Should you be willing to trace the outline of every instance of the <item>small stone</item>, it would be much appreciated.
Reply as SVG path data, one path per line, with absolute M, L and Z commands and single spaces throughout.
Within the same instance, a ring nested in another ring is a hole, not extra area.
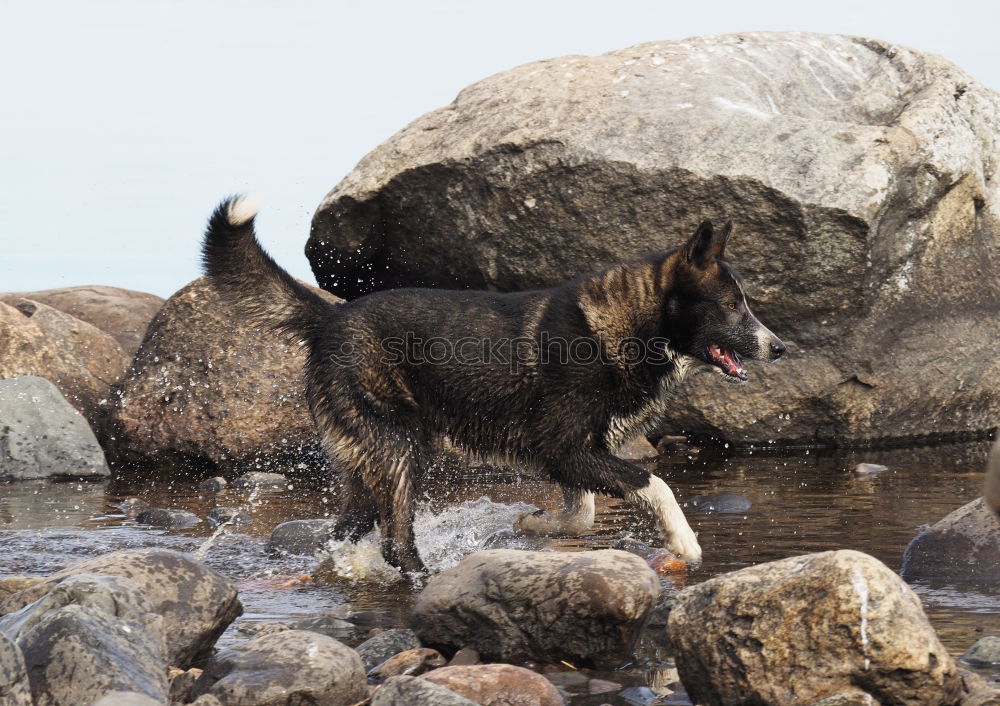
M 228 524 L 236 526 L 246 525 L 252 523 L 252 518 L 250 514 L 238 508 L 224 507 L 216 507 L 208 513 L 207 519 L 215 525 Z
M 414 632 L 408 629 L 392 629 L 381 633 L 365 641 L 355 648 L 361 659 L 366 673 L 396 654 L 421 647 L 421 643 Z
M 168 674 L 169 684 L 169 698 L 172 703 L 177 703 L 186 704 L 193 700 L 194 696 L 194 688 L 197 681 L 202 675 L 203 670 L 198 668 L 192 668 L 187 670 L 173 670 Z
M 140 513 L 150 508 L 148 503 L 141 499 L 136 497 L 131 497 L 124 500 L 116 506 L 127 518 L 134 518 Z
M 595 695 L 607 693 L 620 690 L 622 686 L 621 684 L 611 681 L 593 678 L 589 680 L 587 687 L 587 693 L 591 695 Z
M 479 653 L 473 648 L 469 647 L 463 647 L 454 654 L 448 666 L 469 666 L 478 664 L 480 661 Z
M 273 553 L 282 552 L 293 555 L 299 555 L 312 556 L 326 543 L 335 524 L 333 520 L 315 519 L 309 520 L 295 520 L 283 523 L 274 528 L 267 542 L 266 551 Z
M 358 631 L 358 626 L 350 620 L 332 615 L 321 615 L 300 619 L 290 624 L 291 628 L 299 630 L 307 630 L 340 639 Z
M 619 692 L 618 696 L 631 706 L 650 706 L 660 702 L 660 695 L 649 688 L 645 686 L 633 686 L 624 689 Z
M 397 676 L 390 678 L 380 687 L 375 692 L 371 701 L 371 706 L 477 706 L 476 702 L 470 700 L 442 686 L 417 677 L 407 676 Z
M 207 479 L 200 482 L 198 488 L 208 492 L 219 492 L 223 490 L 227 487 L 228 483 L 224 477 L 219 476 Z
M 368 672 L 368 678 L 380 682 L 394 676 L 405 675 L 417 676 L 436 668 L 445 666 L 447 661 L 438 651 L 427 648 L 416 648 L 401 652 L 391 657 Z
M 168 528 L 182 528 L 191 527 L 200 523 L 201 519 L 193 513 L 187 511 L 163 508 L 152 508 L 141 512 L 135 517 L 135 521 L 139 524 Z
M 232 487 L 238 489 L 256 488 L 267 489 L 287 489 L 288 481 L 285 475 L 277 473 L 261 472 L 250 472 L 240 476 L 233 482 Z
M 507 664 L 487 664 L 472 666 L 447 666 L 429 672 L 420 677 L 451 690 L 479 704 L 492 704 L 507 706 L 526 704 L 533 706 L 563 706 L 564 700 L 555 686 L 545 677 L 528 669 Z
M 994 636 L 987 636 L 981 638 L 968 649 L 961 657 L 961 661 L 974 667 L 989 667 L 1000 666 L 1000 637 Z
M 988 506 L 983 498 L 978 498 L 951 512 L 935 524 L 921 532 L 911 541 L 905 550 L 900 571 L 905 580 L 941 578 L 950 583 L 991 587 L 1000 581 L 1000 517 Z

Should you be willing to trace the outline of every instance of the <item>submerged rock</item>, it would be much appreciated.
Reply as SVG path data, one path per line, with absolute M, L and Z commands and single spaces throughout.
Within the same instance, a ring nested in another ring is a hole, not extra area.
M 21 298 L 42 303 L 87 323 L 114 337 L 126 355 L 130 358 L 135 355 L 150 322 L 165 301 L 161 297 L 143 292 L 102 285 L 85 285 L 30 292 L 0 294 L 0 301 L 13 305 Z
M 124 577 L 138 585 L 137 591 L 145 597 L 151 611 L 162 616 L 170 666 L 185 668 L 204 658 L 210 653 L 217 638 L 242 611 L 235 587 L 217 572 L 180 553 L 163 549 L 120 551 L 93 558 L 71 566 L 47 578 L 42 582 L 9 597 L 0 603 L 0 615 L 17 611 L 51 591 L 67 578 L 83 574 Z
M 458 565 L 431 578 L 416 600 L 410 622 L 423 644 L 453 650 L 467 646 L 473 647 L 487 660 L 521 662 L 529 660 L 615 666 L 628 655 L 639 628 L 659 594 L 659 580 L 642 559 L 624 552 L 609 550 L 572 553 L 489 550 L 466 557 Z
M 122 452 L 138 462 L 170 457 L 226 469 L 246 466 L 259 460 L 322 463 L 315 428 L 305 400 L 303 378 L 304 352 L 300 347 L 287 345 L 275 334 L 253 328 L 238 318 L 202 277 L 172 295 L 153 319 L 128 375 L 122 381 L 122 394 L 115 414 L 123 437 Z M 338 301 L 324 292 L 320 293 L 331 301 Z
M 554 685 L 541 675 L 528 669 L 507 664 L 487 664 L 472 666 L 448 666 L 429 672 L 420 678 L 444 687 L 478 704 L 489 706 L 563 706 L 564 700 Z
M 687 502 L 693 505 L 698 512 L 708 514 L 740 514 L 748 512 L 752 506 L 751 501 L 737 494 L 729 492 L 721 492 L 703 496 L 694 496 Z
M 312 556 L 323 546 L 328 539 L 335 524 L 333 520 L 315 519 L 309 520 L 294 520 L 282 523 L 273 529 L 266 544 L 267 552 L 282 552 L 294 555 Z
M 324 199 L 314 216 L 306 254 L 321 287 L 350 299 L 373 290 L 417 285 L 514 291 L 544 287 L 657 250 L 675 248 L 704 218 L 736 220 L 730 254 L 745 276 L 762 321 L 779 335 L 795 335 L 781 366 L 752 366 L 753 383 L 734 392 L 714 375 L 686 382 L 670 410 L 674 429 L 739 444 L 786 440 L 837 442 L 992 429 L 1000 415 L 1000 359 L 988 331 L 1000 329 L 1000 194 L 993 182 L 1000 167 L 1000 98 L 944 58 L 875 39 L 794 32 L 746 33 L 647 43 L 597 56 L 564 56 L 500 72 L 463 89 L 453 102 L 418 119 L 367 155 Z M 901 370 L 934 370 L 933 376 L 899 374 Z
M 859 701 L 900 704 L 957 703 L 962 688 L 956 665 L 930 626 L 918 598 L 897 575 L 876 559 L 856 551 L 842 550 L 806 555 L 765 563 L 720 576 L 682 591 L 669 617 L 668 634 L 682 681 L 694 703 L 710 705 L 743 703 L 810 704 L 838 694 Z
M 162 508 L 150 508 L 142 511 L 135 517 L 135 521 L 140 524 L 169 528 L 179 528 L 190 527 L 199 524 L 202 520 L 196 515 L 188 511 Z
M 854 469 L 854 473 L 860 476 L 870 475 L 886 471 L 888 467 L 884 465 L 869 463 L 858 463 Z
M 218 476 L 201 481 L 198 486 L 200 490 L 204 490 L 210 492 L 219 492 L 223 490 L 227 487 L 228 483 L 224 477 Z
M 211 510 L 208 514 L 207 519 L 215 525 L 227 524 L 240 526 L 252 523 L 252 516 L 245 511 L 238 508 L 226 507 L 218 507 Z
M 987 636 L 980 639 L 961 656 L 961 660 L 967 664 L 976 667 L 987 667 L 1000 666 L 1000 637 L 994 636 Z
M 29 375 L 0 381 L 0 479 L 21 480 L 62 476 L 75 477 L 104 476 L 110 475 L 104 453 L 86 419 L 67 402 L 55 385 L 43 378 Z
M 315 706 L 353 706 L 368 696 L 367 684 L 359 656 L 355 651 L 332 638 L 307 631 L 289 630 L 256 638 L 224 649 L 210 659 L 195 688 L 195 693 L 215 695 L 225 706 L 283 706 L 294 703 L 311 704 Z
M 1000 580 L 1000 517 L 989 508 L 982 497 L 950 513 L 937 523 L 923 531 L 909 543 L 904 553 L 900 573 L 907 580 L 935 578 L 946 580 L 950 583 L 964 583 L 994 585 Z
M 479 703 L 468 699 L 438 684 L 412 676 L 396 676 L 389 679 L 376 691 L 371 700 L 371 706 L 475 706 Z

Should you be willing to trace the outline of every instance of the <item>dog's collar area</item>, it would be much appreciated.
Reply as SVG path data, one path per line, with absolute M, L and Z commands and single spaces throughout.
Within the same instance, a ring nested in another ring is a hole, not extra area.
M 739 357 L 734 350 L 714 344 L 708 347 L 708 355 L 712 362 L 719 367 L 724 374 L 740 381 L 746 381 L 749 377 Z

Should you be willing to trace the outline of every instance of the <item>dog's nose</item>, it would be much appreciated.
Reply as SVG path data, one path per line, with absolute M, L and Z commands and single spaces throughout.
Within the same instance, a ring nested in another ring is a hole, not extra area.
M 772 360 L 776 360 L 786 351 L 786 347 L 784 343 L 779 340 L 775 340 L 770 344 L 771 356 Z

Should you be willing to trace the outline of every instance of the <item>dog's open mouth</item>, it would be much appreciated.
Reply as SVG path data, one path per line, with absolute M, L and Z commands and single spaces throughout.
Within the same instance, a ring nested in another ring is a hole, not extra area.
M 740 359 L 734 350 L 712 344 L 708 350 L 709 357 L 713 363 L 721 369 L 723 373 L 731 378 L 742 382 L 748 380 L 748 375 L 742 364 Z

